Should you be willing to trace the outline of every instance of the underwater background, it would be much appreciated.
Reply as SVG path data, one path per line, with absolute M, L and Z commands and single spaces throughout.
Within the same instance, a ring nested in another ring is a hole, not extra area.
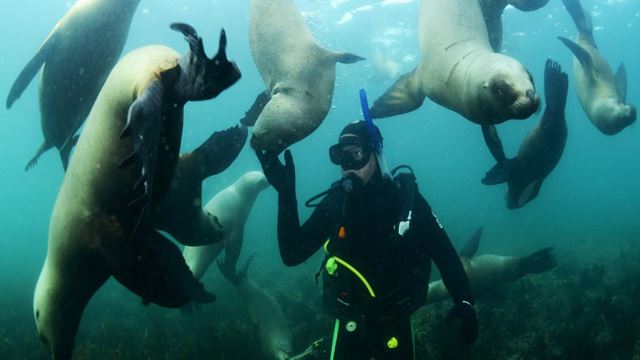
M 471 349 L 459 347 L 456 329 L 443 321 L 451 303 L 424 306 L 414 317 L 417 359 L 640 359 L 640 129 L 635 124 L 614 136 L 604 136 L 592 125 L 577 101 L 572 72 L 572 55 L 556 36 L 575 37 L 576 28 L 559 0 L 552 0 L 537 12 L 523 13 L 508 7 L 504 14 L 504 52 L 518 59 L 531 71 L 542 97 L 544 61 L 549 57 L 559 62 L 570 80 L 566 111 L 569 134 L 563 156 L 534 201 L 517 210 L 507 210 L 504 198 L 507 185 L 485 186 L 479 181 L 494 162 L 484 143 L 480 127 L 428 100 L 415 112 L 375 121 L 383 135 L 388 165 L 411 164 L 422 192 L 458 249 L 477 227 L 485 227 L 478 254 L 524 255 L 552 245 L 559 265 L 548 273 L 529 276 L 478 298 L 480 337 Z M 42 141 L 37 100 L 37 86 L 34 80 L 10 111 L 0 108 L 0 359 L 45 359 L 49 355 L 37 336 L 32 313 L 33 290 L 46 254 L 49 219 L 64 174 L 56 151 L 48 151 L 28 173 L 23 168 Z M 350 51 L 369 60 L 349 65 L 338 64 L 332 110 L 316 132 L 291 148 L 296 166 L 298 199 L 303 221 L 310 212 L 302 203 L 340 177 L 339 169 L 329 161 L 328 148 L 346 123 L 361 118 L 358 89 L 366 87 L 370 103 L 384 92 L 400 74 L 411 71 L 420 61 L 417 33 L 418 0 L 359 1 L 355 0 L 296 0 L 318 42 L 328 49 Z M 139 299 L 112 279 L 97 292 L 86 309 L 77 335 L 74 356 L 79 359 L 141 358 L 146 359 L 263 359 L 255 332 L 233 289 L 213 265 L 202 281 L 219 298 L 193 315 L 152 305 L 144 307 Z M 147 44 L 165 44 L 182 53 L 188 48 L 181 35 L 169 29 L 170 22 L 180 21 L 192 24 L 203 38 L 209 56 L 216 52 L 219 29 L 225 27 L 228 39 L 227 56 L 238 64 L 243 79 L 215 99 L 186 105 L 182 152 L 194 149 L 214 132 L 235 124 L 265 87 L 252 61 L 248 40 L 249 1 L 211 0 L 143 0 L 135 14 L 124 53 Z M 331 332 L 332 320 L 324 314 L 314 277 L 323 256 L 317 254 L 301 266 L 285 269 L 278 254 L 276 235 L 276 192 L 269 188 L 260 195 L 246 224 L 243 257 L 257 253 L 248 275 L 277 298 L 291 326 L 296 351 L 303 351 L 311 341 Z M 0 99 L 5 99 L 13 80 L 72 2 L 59 0 L 4 1 L 0 15 Z M 594 17 L 596 44 L 614 70 L 623 60 L 629 76 L 627 102 L 640 106 L 640 0 L 582 0 L 583 5 Z M 205 202 L 248 170 L 259 170 L 259 164 L 248 143 L 236 161 L 224 172 L 206 180 L 202 191 Z M 515 156 L 520 143 L 540 118 L 541 112 L 526 120 L 511 120 L 498 127 L 508 156 Z M 371 60 L 378 50 L 401 69 L 394 79 L 378 71 Z

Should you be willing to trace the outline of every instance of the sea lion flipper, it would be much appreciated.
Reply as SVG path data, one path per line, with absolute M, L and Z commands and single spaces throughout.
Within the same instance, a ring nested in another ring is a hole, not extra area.
M 173 308 L 181 307 L 190 302 L 211 302 L 215 300 L 215 296 L 205 290 L 203 285 L 193 277 L 178 247 L 165 237 L 154 230 L 147 230 L 140 242 L 129 242 L 115 220 L 111 220 L 110 228 L 105 231 L 100 231 L 100 248 L 115 278 L 122 284 L 143 299 L 143 303 L 147 304 L 152 302 L 161 306 Z
M 164 98 L 164 86 L 161 81 L 153 81 L 133 103 L 129 109 L 126 124 L 121 134 L 121 138 L 131 136 L 133 141 L 133 152 L 126 158 L 122 160 L 119 166 L 124 167 L 129 165 L 133 162 L 137 162 L 141 167 L 140 177 L 134 186 L 134 191 L 142 193 L 139 197 L 131 202 L 130 207 L 139 205 L 141 209 L 139 217 L 133 232 L 134 237 L 140 234 L 140 230 L 144 230 L 148 220 L 149 208 L 151 204 L 157 154 L 160 137 L 160 130 L 162 126 L 162 106 Z
M 482 181 L 483 184 L 488 185 L 493 185 L 506 182 L 508 179 L 511 166 L 511 161 L 506 158 L 501 140 L 494 125 L 483 125 L 482 128 L 483 135 L 485 142 L 491 153 L 497 162 L 486 174 Z
M 466 243 L 460 251 L 459 254 L 460 257 L 470 259 L 474 256 L 478 249 L 480 240 L 484 229 L 484 227 L 480 227 L 474 232 Z
M 338 62 L 344 64 L 350 64 L 365 60 L 367 60 L 366 59 L 360 56 L 351 53 L 341 52 L 339 53 L 334 53 L 335 58 L 336 62 Z
M 525 274 L 532 273 L 539 273 L 547 271 L 553 268 L 558 264 L 552 252 L 554 247 L 547 247 L 531 254 L 527 256 L 520 258 L 520 266 L 522 270 Z
M 52 146 L 45 141 L 40 146 L 36 152 L 36 153 L 30 160 L 25 167 L 25 171 L 28 171 L 34 167 L 37 163 L 40 156 L 50 148 Z
M 239 122 L 243 125 L 249 127 L 254 126 L 258 118 L 267 104 L 271 98 L 270 90 L 266 90 L 258 94 L 254 102 L 244 116 Z
M 376 99 L 369 112 L 373 118 L 381 118 L 406 113 L 414 110 L 418 108 L 423 104 L 425 96 L 418 85 L 420 80 L 416 70 L 415 70 L 400 77 L 393 86 L 386 91 L 382 96 Z
M 46 61 L 50 54 L 57 45 L 57 38 L 55 29 L 44 42 L 36 53 L 22 70 L 14 82 L 11 88 L 6 101 L 6 108 L 9 109 L 13 104 L 17 100 Z
M 71 136 L 67 139 L 59 150 L 60 155 L 63 166 L 63 168 L 66 172 L 69 162 L 70 154 L 73 148 L 77 143 L 79 139 L 79 135 L 77 134 Z
M 563 114 L 565 108 L 568 89 L 568 78 L 566 73 L 562 72 L 561 66 L 557 62 L 547 58 L 545 65 L 544 82 L 546 108 L 545 112 L 550 110 L 554 112 Z
M 586 74 L 590 76 L 593 76 L 594 67 L 592 58 L 589 53 L 576 43 L 566 38 L 559 36 L 558 39 L 560 40 L 570 49 L 585 71 L 585 75 Z
M 588 35 L 592 40 L 592 36 L 593 28 L 591 18 L 589 14 L 585 12 L 579 0 L 563 0 L 563 4 L 572 18 L 579 32 L 585 35 Z
M 620 97 L 622 102 L 626 102 L 627 88 L 627 74 L 625 64 L 621 62 L 615 74 L 616 88 Z
M 225 170 L 235 160 L 242 149 L 247 139 L 248 131 L 246 127 L 242 125 L 236 125 L 225 130 L 214 132 L 206 141 L 193 151 L 194 159 L 199 162 L 197 169 L 199 178 L 204 179 L 208 177 L 219 173 Z

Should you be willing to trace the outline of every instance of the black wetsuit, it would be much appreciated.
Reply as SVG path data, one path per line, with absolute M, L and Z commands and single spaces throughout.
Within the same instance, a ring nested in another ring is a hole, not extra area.
M 378 172 L 357 194 L 348 194 L 342 191 L 330 192 L 320 203 L 305 223 L 300 225 L 295 195 L 279 194 L 278 237 L 280 251 L 284 264 L 293 266 L 305 261 L 324 245 L 328 257 L 337 256 L 357 270 L 368 283 L 371 291 L 356 274 L 340 264 L 333 275 L 323 269 L 324 304 L 328 311 L 338 319 L 334 331 L 334 359 L 413 359 L 413 344 L 410 315 L 424 303 L 431 268 L 430 259 L 436 263 L 454 302 L 470 299 L 468 281 L 460 260 L 447 235 L 433 214 L 429 205 L 416 188 L 411 209 L 410 229 L 400 236 L 397 229 L 401 204 L 396 184 L 390 180 L 384 180 Z M 356 325 L 355 331 L 346 331 L 348 322 Z

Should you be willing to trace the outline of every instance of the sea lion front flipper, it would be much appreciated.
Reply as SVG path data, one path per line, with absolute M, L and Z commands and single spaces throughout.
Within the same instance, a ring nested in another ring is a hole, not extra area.
M 459 254 L 460 257 L 470 259 L 474 256 L 478 249 L 480 240 L 484 229 L 484 227 L 480 227 L 474 232 L 466 243 L 460 251 Z
M 351 53 L 341 52 L 331 52 L 333 57 L 335 61 L 344 64 L 350 64 L 365 60 L 367 60 L 366 59 L 360 56 Z
M 160 130 L 162 126 L 162 110 L 165 90 L 162 81 L 153 81 L 132 104 L 129 109 L 126 124 L 120 136 L 122 138 L 131 136 L 133 143 L 133 152 L 120 162 L 119 166 L 124 167 L 136 162 L 141 166 L 141 173 L 133 188 L 135 192 L 142 191 L 142 195 L 132 201 L 129 206 L 140 206 L 141 210 L 133 232 L 133 238 L 137 237 L 144 228 L 149 218 L 158 147 L 160 136 Z
M 626 102 L 627 90 L 627 74 L 625 64 L 621 62 L 615 74 L 616 88 L 620 97 L 622 102 Z
M 546 107 L 545 111 L 551 111 L 557 114 L 564 114 L 568 90 L 568 77 L 566 73 L 562 72 L 561 66 L 557 62 L 547 58 L 545 65 L 544 82 L 545 99 Z
M 497 162 L 485 175 L 481 182 L 486 185 L 493 185 L 503 183 L 507 181 L 510 173 L 511 165 L 510 160 L 506 158 L 501 140 L 494 125 L 482 125 L 482 130 L 486 145 L 487 145 L 492 155 Z
M 248 134 L 247 126 L 242 125 L 236 125 L 225 130 L 214 132 L 206 141 L 193 151 L 194 159 L 199 162 L 196 167 L 198 172 L 197 176 L 203 180 L 208 177 L 220 173 L 229 167 L 237 157 L 245 144 Z
M 222 273 L 224 269 L 228 269 L 235 272 L 235 268 L 241 252 L 243 243 L 244 235 L 244 230 L 245 229 L 241 228 L 231 234 L 230 234 L 228 243 L 225 244 L 224 253 L 224 259 L 217 264 L 221 269 Z
M 12 86 L 6 101 L 6 107 L 8 110 L 21 95 L 33 78 L 36 75 L 48 58 L 50 54 L 57 46 L 57 34 L 54 30 L 44 42 L 41 46 L 38 51 L 21 71 Z
M 244 116 L 239 122 L 243 125 L 249 127 L 254 126 L 258 118 L 267 104 L 271 98 L 271 94 L 269 90 L 266 90 L 258 94 L 254 102 Z
M 592 78 L 594 69 L 593 61 L 589 53 L 576 43 L 566 38 L 559 36 L 558 39 L 560 40 L 570 49 L 585 71 L 585 74 Z
M 412 111 L 420 107 L 423 103 L 426 95 L 422 92 L 419 85 L 420 81 L 418 71 L 418 67 L 415 70 L 402 76 L 380 97 L 376 99 L 370 110 L 370 115 L 374 118 L 382 118 L 405 113 Z
M 145 304 L 154 303 L 164 307 L 175 308 L 181 307 L 190 302 L 208 303 L 215 301 L 215 296 L 205 290 L 203 285 L 193 277 L 178 247 L 165 237 L 154 230 L 148 230 L 140 241 L 135 242 L 127 241 L 127 237 L 122 233 L 113 232 L 109 234 L 101 233 L 100 248 L 115 278 L 127 288 L 142 298 Z

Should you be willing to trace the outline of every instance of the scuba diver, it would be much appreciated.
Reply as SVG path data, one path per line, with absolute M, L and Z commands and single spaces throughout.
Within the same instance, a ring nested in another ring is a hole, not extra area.
M 341 167 L 343 177 L 324 192 L 307 201 L 307 205 L 324 195 L 306 222 L 300 225 L 295 188 L 295 171 L 291 151 L 285 150 L 283 165 L 274 153 L 255 151 L 267 178 L 278 193 L 278 240 L 280 253 L 285 266 L 296 266 L 309 258 L 321 247 L 327 253 L 321 269 L 323 281 L 323 302 L 327 311 L 336 318 L 332 340 L 314 343 L 306 353 L 323 343 L 327 343 L 325 359 L 414 359 L 414 346 L 410 315 L 425 304 L 432 259 L 439 268 L 443 281 L 451 295 L 454 305 L 447 318 L 450 322 L 455 318 L 461 319 L 460 335 L 463 342 L 472 345 L 478 334 L 478 322 L 466 274 L 455 250 L 424 197 L 419 192 L 412 171 L 400 173 L 398 167 L 390 174 L 385 173 L 381 153 L 382 137 L 378 128 L 370 120 L 350 123 L 340 133 L 338 143 L 329 148 L 331 162 Z M 310 358 L 304 355 L 292 359 Z

